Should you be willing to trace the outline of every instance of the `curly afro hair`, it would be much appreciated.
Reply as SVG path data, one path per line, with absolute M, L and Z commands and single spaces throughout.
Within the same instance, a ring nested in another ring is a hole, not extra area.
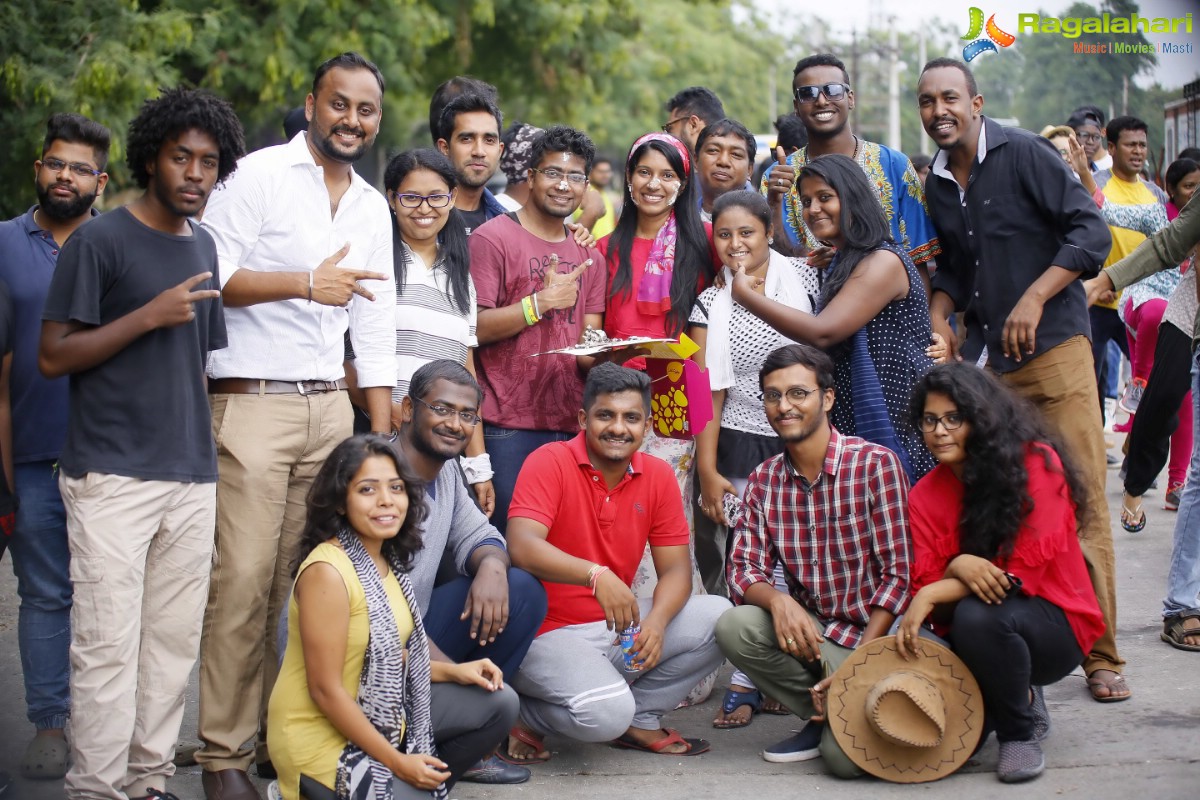
M 216 140 L 219 149 L 218 184 L 224 181 L 236 168 L 238 159 L 246 153 L 243 128 L 231 104 L 208 91 L 182 88 L 163 89 L 158 98 L 146 100 L 137 116 L 130 122 L 126 160 L 139 187 L 147 188 L 150 178 L 146 165 L 155 159 L 164 142 L 186 130 L 199 129 L 209 134 Z

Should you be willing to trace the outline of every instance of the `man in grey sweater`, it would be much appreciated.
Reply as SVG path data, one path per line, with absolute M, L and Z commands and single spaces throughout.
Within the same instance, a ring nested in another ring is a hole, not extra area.
M 422 527 L 423 548 L 415 557 L 410 575 L 430 643 L 456 663 L 487 657 L 500 667 L 507 679 L 515 675 L 547 613 L 546 593 L 539 581 L 526 572 L 511 566 L 503 537 L 479 509 L 465 483 L 456 458 L 463 453 L 478 420 L 483 393 L 474 378 L 459 362 L 438 359 L 423 366 L 413 374 L 407 397 L 402 401 L 402 422 L 398 443 L 416 473 L 426 481 L 428 515 Z M 466 773 L 462 780 L 486 783 L 519 783 L 529 778 L 526 768 L 502 763 L 494 755 Z

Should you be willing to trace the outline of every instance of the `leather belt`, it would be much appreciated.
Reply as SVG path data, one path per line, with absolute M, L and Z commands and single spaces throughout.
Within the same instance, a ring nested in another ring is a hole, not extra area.
M 208 390 L 209 394 L 268 394 L 272 395 L 289 394 L 305 395 L 344 390 L 348 387 L 345 378 L 334 381 L 311 380 L 291 382 L 287 381 L 235 378 L 222 378 L 208 380 Z

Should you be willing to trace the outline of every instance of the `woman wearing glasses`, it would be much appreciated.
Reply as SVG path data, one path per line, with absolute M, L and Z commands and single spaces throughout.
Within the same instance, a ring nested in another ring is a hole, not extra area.
M 800 169 L 799 194 L 805 225 L 820 242 L 835 249 L 835 254 L 825 272 L 815 315 L 779 302 L 755 291 L 763 279 L 751 277 L 743 266 L 735 270 L 732 299 L 788 338 L 825 349 L 834 357 L 836 401 L 830 418 L 838 431 L 884 445 L 896 452 L 913 482 L 933 468 L 933 459 L 906 412 L 913 385 L 932 367 L 934 358 L 945 358 L 945 344 L 933 338 L 924 284 L 910 256 L 892 240 L 887 220 L 876 194 L 859 165 L 845 155 L 833 154 L 818 157 Z
M 1062 679 L 1079 665 L 1105 627 L 1076 535 L 1079 518 L 1089 511 L 1074 500 L 1085 496 L 1080 475 L 1048 432 L 1037 411 L 985 371 L 964 363 L 937 366 L 916 385 L 911 402 L 911 420 L 940 464 L 908 494 L 913 545 L 910 585 L 915 594 L 896 631 L 897 650 L 904 656 L 928 617 L 971 670 L 982 690 L 988 724 L 1000 740 L 999 779 L 1008 783 L 1035 778 L 1045 769 L 1040 745 L 1051 725 L 1040 687 Z
M 400 430 L 400 403 L 407 394 L 410 378 L 419 367 L 439 357 L 461 362 L 474 375 L 473 350 L 476 346 L 476 294 L 469 270 L 469 256 L 465 228 L 453 203 L 458 181 L 449 159 L 434 149 L 416 149 L 400 153 L 389 162 L 383 180 L 393 219 L 393 260 L 397 291 L 395 315 L 398 379 L 392 394 L 394 430 Z M 485 452 L 482 426 L 476 427 L 461 464 L 485 513 L 490 516 L 495 505 L 490 462 Z

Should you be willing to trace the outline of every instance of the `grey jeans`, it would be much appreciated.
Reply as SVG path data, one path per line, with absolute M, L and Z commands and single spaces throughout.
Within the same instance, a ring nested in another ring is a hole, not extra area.
M 510 681 L 521 696 L 521 721 L 540 734 L 552 733 L 587 742 L 613 741 L 631 726 L 647 730 L 659 730 L 662 716 L 676 707 L 700 680 L 717 668 L 723 659 L 714 637 L 715 623 L 730 606 L 728 599 L 710 595 L 693 595 L 666 628 L 659 664 L 645 672 L 624 672 L 622 654 L 604 621 L 567 626 L 545 633 L 535 639 L 517 675 Z M 651 600 L 639 600 L 642 616 L 650 612 Z

